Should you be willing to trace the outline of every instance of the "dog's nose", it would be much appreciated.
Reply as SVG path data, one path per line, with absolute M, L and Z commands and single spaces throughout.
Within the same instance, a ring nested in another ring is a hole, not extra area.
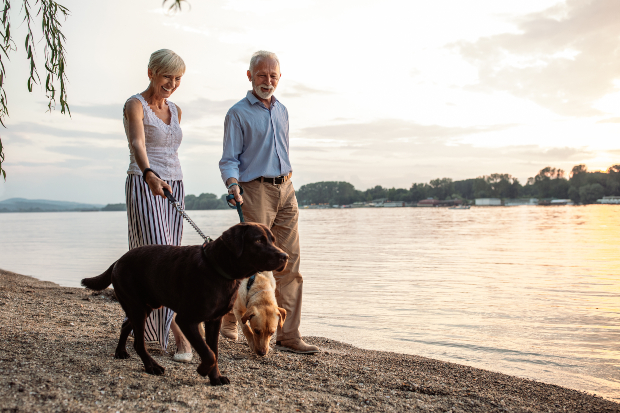
M 285 253 L 281 253 L 279 258 L 280 262 L 284 262 L 288 260 L 289 256 L 289 255 Z
M 257 350 L 257 355 L 262 357 L 266 355 L 267 354 L 265 350 Z

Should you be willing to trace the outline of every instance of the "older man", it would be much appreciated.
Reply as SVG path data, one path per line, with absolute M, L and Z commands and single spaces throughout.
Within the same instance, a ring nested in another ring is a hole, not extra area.
M 243 212 L 247 221 L 261 223 L 270 227 L 275 236 L 277 245 L 290 255 L 288 263 L 284 271 L 273 273 L 276 280 L 276 297 L 279 305 L 288 312 L 283 327 L 278 329 L 276 339 L 276 349 L 306 354 L 319 352 L 318 347 L 306 344 L 302 339 L 299 330 L 301 316 L 303 279 L 299 271 L 300 261 L 300 251 L 298 229 L 298 207 L 294 189 L 291 181 L 292 169 L 289 158 L 289 122 L 287 109 L 273 95 L 281 78 L 279 60 L 273 52 L 259 51 L 252 56 L 247 75 L 252 84 L 252 90 L 228 111 L 225 120 L 223 155 L 219 164 L 222 177 L 230 194 L 234 194 L 235 201 L 243 204 Z M 232 312 L 223 317 L 221 335 L 237 340 L 237 322 Z M 239 183 L 243 186 L 244 194 L 240 196 Z

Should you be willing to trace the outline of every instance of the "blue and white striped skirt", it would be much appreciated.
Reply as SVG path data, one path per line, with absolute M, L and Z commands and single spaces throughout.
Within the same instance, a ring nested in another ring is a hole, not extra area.
M 129 249 L 147 245 L 181 245 L 183 229 L 183 218 L 173 206 L 165 198 L 154 196 L 148 186 L 143 180 L 141 175 L 129 174 L 126 181 L 126 199 L 128 222 L 128 231 Z M 158 341 L 164 351 L 167 349 L 169 332 L 174 313 L 170 308 L 162 307 L 152 311 L 146 322 L 145 331 L 145 341 Z M 184 209 L 184 190 L 183 181 L 164 181 L 172 187 L 172 193 Z

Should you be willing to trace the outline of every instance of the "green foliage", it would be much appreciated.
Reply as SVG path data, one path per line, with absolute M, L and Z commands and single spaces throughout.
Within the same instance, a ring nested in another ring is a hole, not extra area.
M 315 183 L 302 186 L 296 193 L 296 197 L 302 205 L 315 204 L 321 204 L 326 203 L 330 205 L 337 205 L 351 204 L 365 199 L 360 191 L 355 190 L 354 186 L 347 182 L 333 181 Z
M 227 204 L 225 200 L 226 195 L 222 195 L 219 199 L 215 194 L 207 193 L 202 193 L 197 197 L 194 195 L 185 195 L 185 210 L 209 210 L 226 209 L 228 208 Z
M 182 7 L 182 3 L 187 3 L 187 1 L 186 0 L 163 0 L 162 6 L 164 6 L 170 1 L 172 2 L 168 9 L 170 11 L 181 11 Z
M 413 183 L 410 189 L 411 197 L 411 202 L 418 202 L 422 200 L 426 199 L 430 197 L 430 193 L 432 189 L 429 184 L 417 183 Z
M 563 170 L 551 167 L 545 167 L 534 177 L 530 178 L 524 187 L 518 179 L 508 174 L 495 173 L 472 179 L 453 181 L 449 178 L 440 178 L 432 180 L 428 183 L 414 183 L 409 189 L 399 188 L 384 188 L 378 185 L 365 191 L 356 190 L 353 185 L 346 182 L 321 182 L 304 185 L 297 192 L 297 199 L 301 205 L 319 204 L 344 205 L 360 202 L 369 202 L 379 199 L 387 199 L 391 201 L 418 202 L 423 199 L 432 198 L 440 200 L 456 199 L 495 198 L 511 199 L 515 198 L 564 199 L 570 198 L 574 203 L 592 203 L 604 196 L 620 196 L 620 164 L 610 167 L 606 172 L 588 172 L 585 165 L 577 165 L 571 169 L 570 179 L 565 179 Z
M 61 31 L 62 24 L 59 19 L 68 17 L 70 11 L 65 7 L 52 0 L 34 0 L 35 14 L 29 0 L 23 0 L 22 10 L 26 29 L 26 35 L 24 45 L 30 65 L 30 71 L 27 83 L 28 91 L 32 92 L 34 84 L 39 84 L 41 80 L 38 73 L 35 61 L 36 42 L 32 30 L 32 25 L 39 19 L 43 37 L 45 41 L 43 48 L 45 69 L 47 73 L 45 83 L 45 93 L 48 100 L 48 111 L 55 109 L 57 96 L 61 106 L 61 113 L 70 113 L 67 97 L 66 87 L 67 77 L 65 71 L 66 64 L 65 37 Z M 8 102 L 4 86 L 4 82 L 6 74 L 3 58 L 9 59 L 9 53 L 18 49 L 11 33 L 10 10 L 10 0 L 4 0 L 4 7 L 1 12 L 0 45 L 0 124 L 4 126 L 4 119 L 9 115 L 8 108 Z M 2 165 L 4 161 L 3 145 L 0 138 L 0 173 L 6 181 L 6 172 Z
M 440 178 L 432 180 L 429 182 L 431 188 L 430 192 L 434 198 L 441 199 L 441 200 L 446 199 L 450 197 L 450 195 L 454 193 L 454 184 L 451 178 Z
M 602 198 L 604 195 L 605 191 L 602 185 L 598 183 L 593 183 L 595 184 L 585 185 L 579 188 L 579 196 L 582 203 L 587 204 L 596 202 L 596 200 Z
M 100 210 L 105 211 L 125 211 L 128 209 L 127 208 L 125 203 L 120 203 L 116 204 L 108 204 Z

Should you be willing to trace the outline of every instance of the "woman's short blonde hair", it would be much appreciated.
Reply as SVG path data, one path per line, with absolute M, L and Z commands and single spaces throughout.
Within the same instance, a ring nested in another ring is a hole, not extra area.
M 149 61 L 148 68 L 152 70 L 156 74 L 183 75 L 186 69 L 183 59 L 171 50 L 167 49 L 161 49 L 151 54 Z

